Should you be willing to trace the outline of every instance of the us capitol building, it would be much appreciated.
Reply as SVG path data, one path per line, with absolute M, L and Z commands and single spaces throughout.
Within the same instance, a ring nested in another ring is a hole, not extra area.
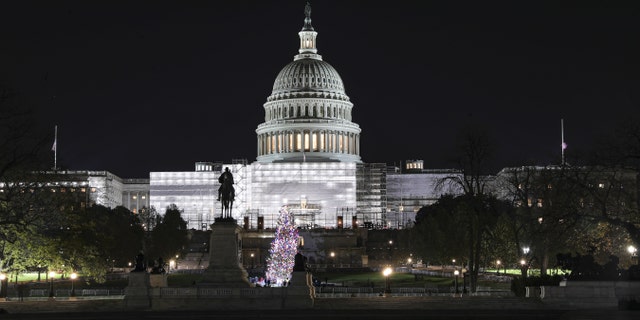
M 175 204 L 180 210 L 190 229 L 206 230 L 221 213 L 221 202 L 217 201 L 219 184 L 218 177 L 228 166 L 234 177 L 235 198 L 232 211 L 233 217 L 247 229 L 274 228 L 280 207 L 286 205 L 295 217 L 296 224 L 303 228 L 405 228 L 411 225 L 419 208 L 435 201 L 444 193 L 460 193 L 452 189 L 436 190 L 435 185 L 439 178 L 457 173 L 452 170 L 424 170 L 422 160 L 406 161 L 406 167 L 388 167 L 383 163 L 364 163 L 360 156 L 360 137 L 362 130 L 352 119 L 353 104 L 347 94 L 339 73 L 318 54 L 316 38 L 318 34 L 312 27 L 309 6 L 305 12 L 304 25 L 299 33 L 300 47 L 292 62 L 283 67 L 275 79 L 272 92 L 264 104 L 265 121 L 257 126 L 257 158 L 253 164 L 244 159 L 233 159 L 229 163 L 197 162 L 193 172 L 150 172 L 149 179 L 123 179 L 105 171 L 66 171 L 77 183 L 84 184 L 92 202 L 111 207 L 122 205 L 136 213 L 152 206 L 162 215 L 168 205 Z

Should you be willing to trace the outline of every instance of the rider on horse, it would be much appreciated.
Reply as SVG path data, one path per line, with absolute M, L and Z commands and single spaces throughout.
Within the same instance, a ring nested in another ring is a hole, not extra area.
M 233 176 L 228 167 L 226 167 L 225 170 L 220 176 L 218 180 L 221 185 L 220 186 L 218 192 L 218 201 L 221 201 L 222 194 L 223 190 L 231 190 L 231 188 L 234 183 Z
M 224 171 L 219 178 L 219 182 L 221 185 L 219 189 L 218 200 L 222 202 L 222 218 L 231 218 L 232 216 L 231 212 L 233 207 L 233 203 L 235 195 L 233 184 L 234 184 L 233 177 L 228 167 Z

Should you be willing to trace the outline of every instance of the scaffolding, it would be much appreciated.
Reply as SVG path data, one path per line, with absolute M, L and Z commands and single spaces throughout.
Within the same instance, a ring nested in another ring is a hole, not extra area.
M 316 217 L 320 215 L 322 211 L 322 205 L 315 203 L 309 203 L 305 201 L 301 201 L 300 203 L 294 203 L 288 205 L 289 212 L 293 215 L 295 223 L 297 227 L 309 229 L 318 227 L 318 224 L 316 222 Z
M 386 209 L 387 205 L 386 188 L 386 174 L 387 166 L 383 163 L 362 163 L 357 165 L 356 182 L 357 183 L 356 196 L 357 202 L 356 215 L 358 223 L 362 226 L 370 229 L 387 228 Z

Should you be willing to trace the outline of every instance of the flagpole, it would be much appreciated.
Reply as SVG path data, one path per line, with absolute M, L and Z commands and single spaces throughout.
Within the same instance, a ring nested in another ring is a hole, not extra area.
M 57 169 L 57 125 L 55 125 L 54 142 L 52 149 L 53 149 L 54 153 L 54 166 L 53 168 L 55 172 Z
M 563 119 L 561 119 L 561 141 L 562 139 L 561 148 L 561 163 L 564 167 L 565 163 L 565 157 L 564 152 L 566 148 L 566 144 L 564 140 L 564 130 Z

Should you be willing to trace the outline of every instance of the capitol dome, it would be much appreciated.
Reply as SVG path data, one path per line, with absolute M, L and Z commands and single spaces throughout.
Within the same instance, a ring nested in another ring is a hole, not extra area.
M 268 101 L 285 98 L 304 96 L 312 96 L 345 100 L 349 99 L 345 92 L 343 82 L 337 71 L 328 63 L 320 59 L 315 58 L 304 58 L 295 60 L 284 67 L 278 75 L 274 83 L 272 93 Z
M 317 33 L 311 25 L 311 9 L 309 3 L 305 8 L 305 21 L 302 30 L 298 33 L 300 38 L 300 48 L 293 61 L 285 66 L 279 73 L 274 82 L 272 92 L 263 106 L 265 111 L 265 122 L 259 125 L 256 131 L 258 138 L 258 162 L 268 163 L 275 162 L 360 162 L 360 144 L 359 139 L 361 130 L 357 124 L 351 121 L 352 104 L 345 91 L 342 80 L 338 72 L 317 53 L 316 42 Z

